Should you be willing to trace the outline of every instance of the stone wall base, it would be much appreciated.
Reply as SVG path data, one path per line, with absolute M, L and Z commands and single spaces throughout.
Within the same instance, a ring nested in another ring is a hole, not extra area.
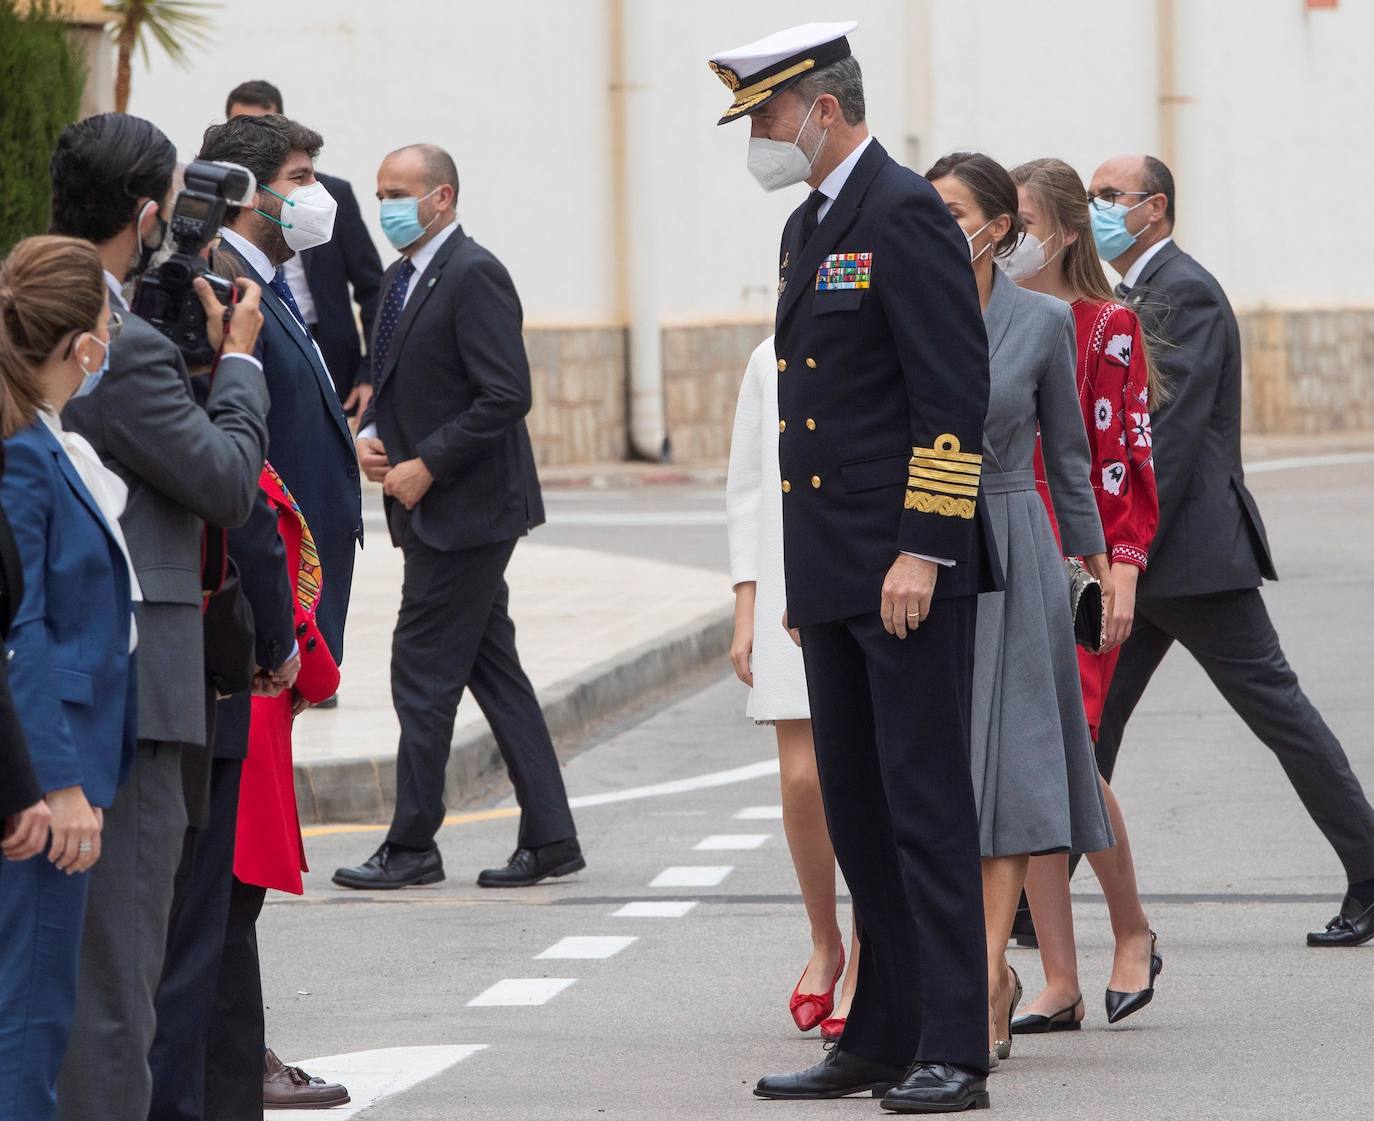
M 1244 427 L 1249 435 L 1316 434 L 1374 430 L 1374 308 L 1281 309 L 1259 308 L 1239 311 L 1244 359 Z M 628 457 L 627 331 L 619 326 L 530 327 L 525 334 L 533 375 L 534 403 L 529 422 L 539 464 L 547 467 L 620 461 Z M 727 461 L 737 391 L 750 354 L 772 331 L 772 320 L 733 320 L 666 326 L 661 334 L 666 424 L 674 463 L 719 466 Z

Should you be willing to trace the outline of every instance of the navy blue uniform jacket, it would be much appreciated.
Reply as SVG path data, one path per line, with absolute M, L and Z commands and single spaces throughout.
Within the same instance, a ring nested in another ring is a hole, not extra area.
M 988 590 L 1000 584 L 1000 569 L 989 551 L 978 492 L 989 385 L 988 346 L 965 238 L 928 181 L 895 162 L 875 140 L 868 146 L 811 239 L 802 245 L 802 206 L 788 220 L 782 239 L 775 338 L 781 423 L 779 439 L 788 615 L 792 627 L 818 624 L 880 611 L 883 578 L 901 551 L 954 560 L 956 566 L 939 570 L 936 599 Z

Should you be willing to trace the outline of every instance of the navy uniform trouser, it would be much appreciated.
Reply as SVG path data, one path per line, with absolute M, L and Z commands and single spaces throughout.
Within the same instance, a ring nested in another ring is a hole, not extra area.
M 842 1044 L 843 1051 L 901 1068 L 914 1061 L 951 1062 L 979 1071 L 987 1067 L 987 974 L 978 824 L 969 763 L 970 721 L 976 596 L 936 600 L 928 620 L 904 640 L 886 633 L 876 608 L 871 614 L 802 628 L 803 649 L 823 799 L 834 848 L 864 931 L 858 986 Z

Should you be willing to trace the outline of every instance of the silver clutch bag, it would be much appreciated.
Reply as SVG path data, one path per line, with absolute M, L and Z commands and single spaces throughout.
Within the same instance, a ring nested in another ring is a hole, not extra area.
M 1076 642 L 1094 652 L 1101 648 L 1104 629 L 1104 606 L 1100 581 L 1093 577 L 1077 558 L 1070 557 L 1065 560 L 1071 607 L 1071 614 Z

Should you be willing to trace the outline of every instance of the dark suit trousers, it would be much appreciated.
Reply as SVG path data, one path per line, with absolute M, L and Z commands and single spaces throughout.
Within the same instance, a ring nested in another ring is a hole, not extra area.
M 438 551 L 420 541 L 406 520 L 399 525 L 405 568 L 401 605 L 393 639 L 391 674 L 393 700 L 401 728 L 397 767 L 396 807 L 388 841 L 413 848 L 428 848 L 443 821 L 445 777 L 456 713 L 465 687 L 470 688 L 489 723 L 511 779 L 522 812 L 517 845 L 530 848 L 574 837 L 576 833 L 557 757 L 537 697 L 519 662 L 504 573 L 516 543 L 509 541 L 453 552 Z
M 204 1121 L 238 1121 L 261 1117 L 265 1043 L 265 1022 L 256 927 L 267 889 L 232 879 L 226 932 L 206 1051 Z
M 1341 745 L 1302 690 L 1285 657 L 1258 588 L 1209 595 L 1138 601 L 1134 630 L 1124 647 L 1105 703 L 1097 747 L 1099 769 L 1110 782 L 1126 724 L 1160 662 L 1175 640 L 1193 655 L 1234 710 L 1258 738 L 1274 753 L 1307 811 L 1337 853 L 1351 882 L 1374 878 L 1374 813 Z
M 877 610 L 866 616 L 802 628 L 803 648 L 823 800 L 834 848 L 864 932 L 858 986 L 842 1044 L 843 1051 L 901 1068 L 914 1061 L 946 1061 L 985 1071 L 987 1064 L 987 974 L 978 824 L 969 763 L 970 712 L 976 596 L 940 600 L 919 630 L 903 641 L 885 633 Z
M 201 1121 L 204 1108 L 206 1047 L 228 922 L 242 760 L 214 758 L 211 763 L 208 816 L 201 827 L 188 829 L 177 879 L 163 974 L 157 996 L 157 1032 L 150 1057 L 153 1079 L 153 1095 L 148 1121 Z

